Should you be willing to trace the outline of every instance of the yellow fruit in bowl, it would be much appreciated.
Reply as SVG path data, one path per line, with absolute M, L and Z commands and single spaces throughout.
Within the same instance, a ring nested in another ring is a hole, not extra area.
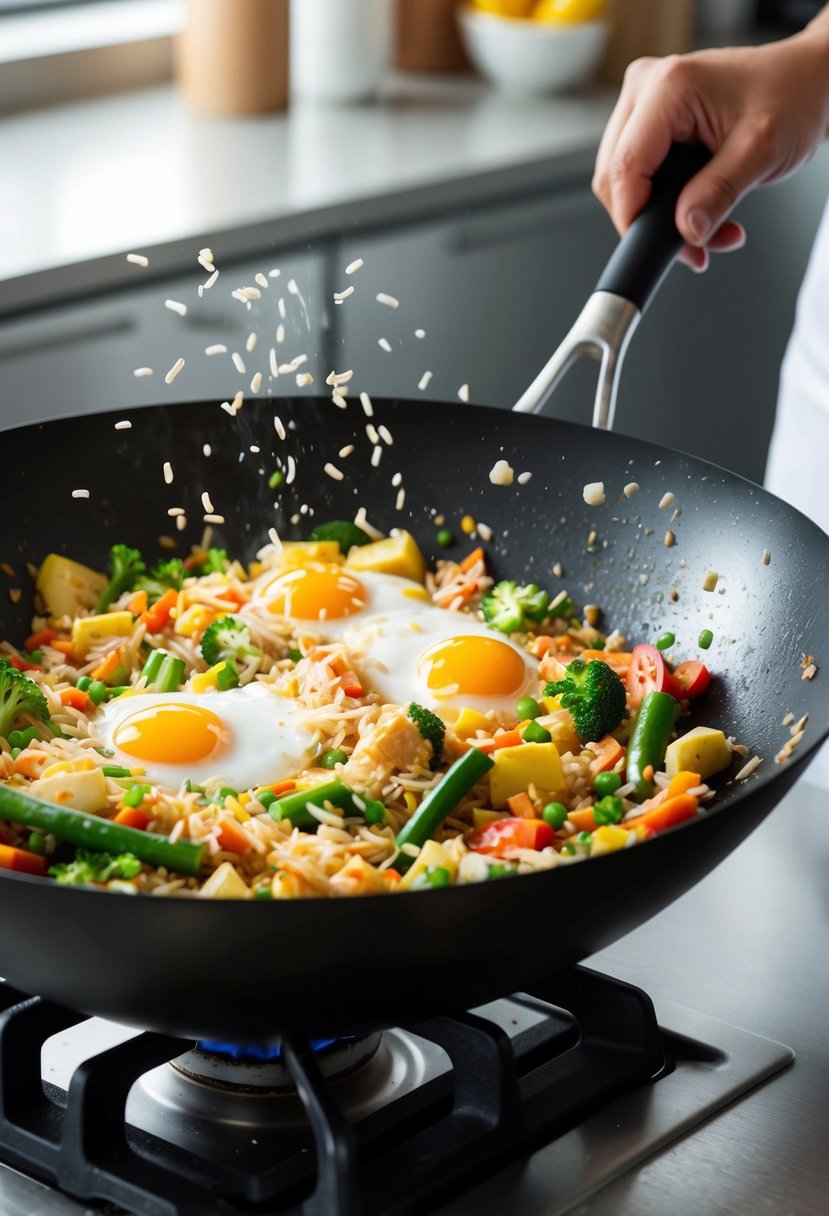
M 531 14 L 537 0 L 470 0 L 470 6 L 473 10 L 488 13 L 500 17 L 516 19 L 528 18 Z
M 541 22 L 558 23 L 581 23 L 599 20 L 605 15 L 608 8 L 608 0 L 537 0 L 530 14 L 533 20 Z

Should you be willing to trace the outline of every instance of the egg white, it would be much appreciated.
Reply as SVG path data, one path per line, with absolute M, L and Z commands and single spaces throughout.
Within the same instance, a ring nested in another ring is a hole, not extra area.
M 299 709 L 295 703 L 262 684 L 250 684 L 243 688 L 198 694 L 189 692 L 124 696 L 109 703 L 94 725 L 105 745 L 113 751 L 115 762 L 131 768 L 142 768 L 149 778 L 168 788 L 179 789 L 187 778 L 198 785 L 213 777 L 240 791 L 290 778 L 310 765 L 314 733 L 298 723 Z M 198 706 L 210 711 L 221 720 L 224 731 L 210 755 L 194 762 L 170 763 L 148 760 L 121 750 L 114 739 L 120 725 L 139 712 L 155 706 L 184 704 Z

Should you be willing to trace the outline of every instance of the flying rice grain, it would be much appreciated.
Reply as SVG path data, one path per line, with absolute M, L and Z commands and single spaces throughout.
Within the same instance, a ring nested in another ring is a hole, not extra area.
M 182 514 L 176 518 L 176 524 L 177 530 L 181 532 L 185 530 L 187 526 L 187 520 L 186 515 Z
M 532 477 L 532 472 L 526 471 L 518 475 L 517 480 L 518 484 L 523 485 L 521 486 L 528 484 Z
M 220 343 L 213 344 L 205 348 L 205 355 L 209 357 L 225 354 L 227 353 L 227 345 Z
M 355 287 L 352 285 L 341 291 L 334 291 L 333 296 L 335 303 L 340 304 L 355 293 Z
M 497 461 L 489 473 L 489 480 L 493 485 L 504 486 L 508 486 L 513 483 L 514 471 L 507 461 L 502 459 Z
M 74 489 L 71 495 L 73 499 L 90 499 L 90 491 L 87 489 Z
M 179 358 L 165 375 L 165 384 L 171 385 L 186 364 L 184 358 Z
M 264 289 L 268 289 L 269 285 L 268 278 L 262 273 L 260 272 L 255 275 L 255 281 L 260 287 Z
M 604 482 L 586 483 L 583 489 L 583 499 L 586 504 L 592 506 L 597 506 L 602 504 L 605 500 Z
M 291 484 L 294 482 L 296 474 L 296 463 L 293 456 L 289 455 L 287 459 L 287 467 L 286 484 Z
M 395 507 L 398 511 L 402 510 L 405 502 L 406 494 L 405 488 L 401 487 L 397 495 Z
M 479 521 L 477 525 L 477 530 L 480 537 L 487 543 L 491 541 L 493 537 L 493 530 L 486 524 Z
M 246 366 L 239 352 L 233 352 L 231 356 L 232 360 L 237 371 L 240 375 L 246 375 Z
M 204 512 L 213 513 L 215 509 L 208 492 L 204 491 L 201 496 L 201 500 Z
M 297 387 L 301 388 L 310 386 L 314 383 L 314 378 L 312 374 L 308 372 L 297 373 L 295 380 Z
M 203 453 L 205 457 L 210 457 L 212 453 L 212 449 L 210 444 L 207 443 L 203 445 Z
M 230 402 L 225 401 L 220 404 L 220 408 L 231 416 L 235 416 L 235 411 L 232 406 Z
M 763 551 L 761 560 L 763 565 L 768 566 L 771 561 L 771 554 L 768 549 L 764 549 Z
M 358 258 L 348 264 L 345 270 L 346 275 L 351 275 L 355 273 L 364 266 L 364 259 Z
M 640 488 L 638 483 L 635 482 L 631 482 L 624 486 L 623 493 L 626 498 L 631 498 Z
M 134 253 L 128 253 L 126 257 L 127 262 L 141 267 L 146 269 L 149 265 L 149 258 L 145 255 Z
M 670 492 L 666 492 L 659 501 L 659 509 L 667 509 L 671 507 L 675 500 L 674 494 Z
M 392 353 L 392 347 L 386 338 L 382 338 L 378 340 L 378 345 L 387 353 Z
M 172 484 L 174 477 L 173 469 L 171 463 L 168 461 L 163 463 L 163 477 L 166 484 Z
M 394 488 L 396 488 L 400 486 L 402 482 L 402 475 L 399 471 L 392 476 L 391 483 Z
M 467 384 L 463 384 L 459 389 L 457 393 L 458 398 L 464 403 L 468 403 L 470 399 L 470 386 Z
M 208 513 L 203 516 L 203 521 L 204 523 L 221 525 L 225 523 L 225 517 L 221 515 L 212 513 Z
M 261 291 L 259 288 L 251 286 L 245 286 L 237 290 L 239 294 L 245 302 L 257 301 L 261 299 Z
M 263 378 L 262 373 L 257 371 L 252 378 L 250 384 L 250 392 L 254 394 L 258 393 L 261 387 Z
M 278 301 L 278 309 L 281 320 L 284 321 L 287 319 L 287 310 L 285 301 L 284 297 L 280 297 Z
M 149 367 L 139 367 L 134 370 L 133 375 L 137 378 L 143 378 L 153 375 L 153 369 Z
M 330 462 L 326 462 L 322 470 L 330 477 L 335 480 L 340 481 L 344 479 L 344 474 Z
M 380 445 L 373 447 L 370 463 L 372 467 L 377 468 L 379 465 L 382 455 L 383 450 Z
M 232 407 L 234 414 L 239 412 L 243 406 L 244 400 L 244 393 L 240 389 L 233 398 Z
M 349 383 L 352 379 L 354 374 L 353 370 L 348 370 L 343 372 L 330 372 L 326 379 L 326 385 L 333 387 L 337 387 L 341 385 Z
M 422 376 L 417 386 L 420 391 L 425 391 L 428 387 L 433 377 L 433 373 L 427 370 Z
M 426 332 L 423 328 L 419 328 L 415 330 L 415 337 L 420 340 L 424 339 L 426 336 Z
M 381 425 L 378 429 L 378 433 L 380 437 L 388 446 L 392 445 L 394 441 L 388 429 L 385 425 Z
M 272 378 L 277 378 L 279 374 L 276 350 L 272 346 L 269 351 L 269 365 L 270 373 Z
M 365 416 L 369 418 L 373 417 L 373 405 L 370 397 L 367 392 L 361 392 L 360 396 L 360 400 Z
M 208 290 L 214 286 L 219 276 L 219 270 L 214 270 L 210 277 L 206 280 L 204 284 L 200 285 L 203 290 Z
M 114 424 L 114 429 L 119 430 L 124 430 L 131 429 L 132 425 L 131 421 L 127 420 L 122 420 Z
M 164 302 L 164 306 L 169 310 L 174 312 L 183 317 L 187 315 L 187 306 L 180 302 L 170 299 L 166 299 Z
M 252 353 L 256 346 L 258 338 L 257 332 L 253 331 L 248 336 L 246 340 L 245 347 L 247 353 Z
M 284 441 L 286 437 L 286 432 L 283 424 L 279 416 L 274 416 L 274 428 L 280 440 Z
M 185 508 L 176 506 L 178 507 L 170 507 L 167 512 L 168 516 L 173 517 L 177 517 L 185 514 Z
M 379 292 L 376 297 L 377 302 L 389 308 L 394 310 L 399 307 L 399 300 L 396 298 L 384 292 Z
M 375 445 L 380 443 L 379 433 L 372 423 L 368 423 L 365 428 L 365 432 L 370 442 Z

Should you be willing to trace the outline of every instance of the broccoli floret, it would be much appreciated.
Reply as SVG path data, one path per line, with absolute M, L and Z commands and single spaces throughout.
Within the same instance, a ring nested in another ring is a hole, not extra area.
M 46 699 L 38 685 L 19 671 L 6 659 L 0 659 L 0 736 L 7 740 L 15 722 L 22 714 L 30 714 L 46 724 L 51 720 Z
M 209 548 L 203 556 L 197 561 L 188 559 L 185 565 L 189 573 L 197 576 L 201 576 L 213 573 L 225 573 L 231 564 L 227 551 L 220 548 Z
M 172 558 L 157 563 L 148 574 L 139 578 L 136 583 L 136 590 L 143 590 L 147 592 L 149 602 L 153 603 L 157 600 L 169 589 L 181 590 L 185 574 L 183 561 L 179 558 Z
M 528 623 L 539 623 L 545 619 L 550 601 L 550 595 L 535 584 L 521 585 L 511 580 L 504 580 L 495 585 L 485 596 L 482 606 L 484 620 L 493 628 L 505 633 L 509 633 L 528 628 Z
M 249 626 L 237 617 L 227 616 L 212 623 L 204 632 L 201 644 L 202 657 L 211 667 L 223 660 L 244 661 L 246 657 L 260 656 L 262 652 L 252 644 Z
M 418 732 L 430 745 L 432 749 L 432 754 L 429 767 L 433 772 L 437 769 L 441 761 L 443 752 L 445 733 L 445 726 L 442 720 L 431 711 L 415 703 L 411 703 L 408 708 L 407 715 L 417 728 Z
M 145 574 L 146 566 L 139 551 L 122 544 L 117 544 L 111 547 L 109 558 L 110 572 L 109 581 L 101 594 L 97 606 L 97 613 L 105 613 L 109 607 L 123 592 L 133 589 L 141 575 Z
M 347 554 L 351 547 L 366 545 L 371 542 L 371 538 L 363 529 L 348 521 L 337 520 L 317 525 L 310 534 L 310 540 L 315 541 L 334 541 L 338 543 L 342 553 Z
M 72 862 L 53 864 L 47 873 L 62 885 L 79 886 L 108 883 L 111 879 L 131 879 L 141 871 L 142 862 L 130 852 L 114 856 L 104 852 L 100 853 L 78 849 Z
M 561 695 L 561 706 L 569 710 L 579 737 L 582 743 L 597 741 L 618 727 L 624 715 L 626 704 L 625 685 L 608 664 L 600 660 L 593 660 L 586 664 L 580 659 L 575 659 L 567 665 L 567 678 L 561 681 L 547 682 L 544 692 L 545 697 Z

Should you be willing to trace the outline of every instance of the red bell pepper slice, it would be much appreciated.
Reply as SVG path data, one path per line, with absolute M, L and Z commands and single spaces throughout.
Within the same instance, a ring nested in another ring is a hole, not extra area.
M 692 699 L 701 695 L 708 689 L 711 681 L 711 673 L 704 663 L 697 661 L 687 661 L 674 668 L 673 677 L 679 687 L 681 697 Z
M 508 849 L 529 849 L 540 850 L 554 843 L 555 835 L 554 829 L 543 820 L 509 818 L 495 821 L 474 831 L 467 839 L 466 843 L 469 850 L 499 857 L 503 857 Z

